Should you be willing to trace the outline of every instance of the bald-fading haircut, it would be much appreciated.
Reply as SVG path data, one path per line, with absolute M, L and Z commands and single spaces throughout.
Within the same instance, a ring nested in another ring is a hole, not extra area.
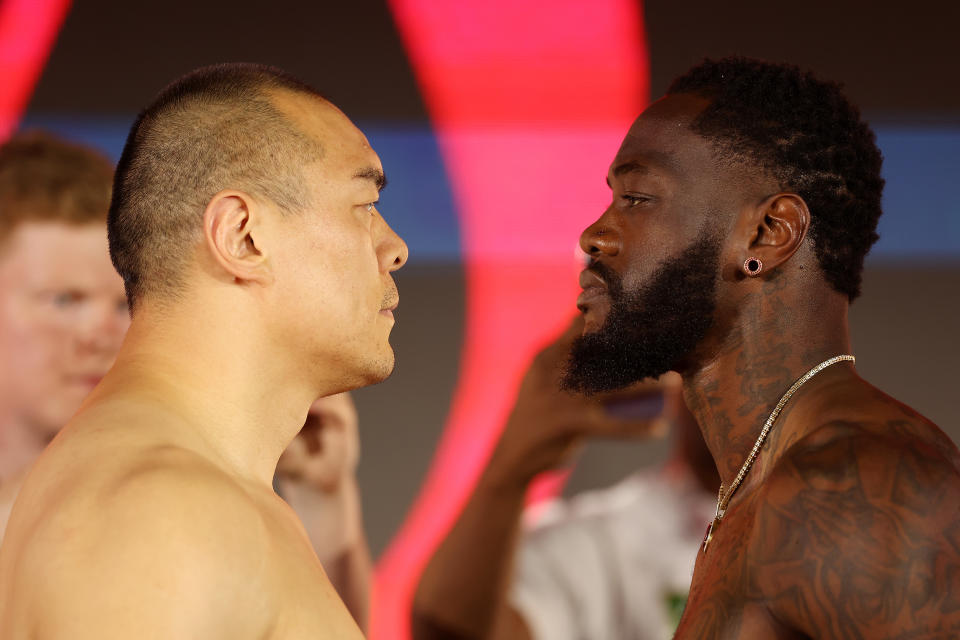
M 202 236 L 202 215 L 212 196 L 225 189 L 236 189 L 270 200 L 285 212 L 298 212 L 308 207 L 308 193 L 304 185 L 302 166 L 318 160 L 323 153 L 319 143 L 304 133 L 277 108 L 271 98 L 278 91 L 288 91 L 324 99 L 316 90 L 279 69 L 262 65 L 233 63 L 201 68 L 173 82 L 139 115 L 129 135 L 117 167 L 108 219 L 108 232 L 111 260 L 123 280 L 131 311 L 147 294 L 162 299 L 176 298 L 183 288 L 183 270 Z
M 79 225 L 105 222 L 109 206 L 114 167 L 107 157 L 94 149 L 65 141 L 43 131 L 30 131 L 15 135 L 0 147 L 0 246 L 20 224 L 31 222 L 47 222 Z

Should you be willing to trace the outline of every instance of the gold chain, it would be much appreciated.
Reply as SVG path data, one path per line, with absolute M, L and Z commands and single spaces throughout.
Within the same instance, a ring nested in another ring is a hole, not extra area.
M 785 405 L 800 387 L 827 367 L 842 361 L 850 361 L 855 363 L 855 357 L 851 355 L 838 355 L 822 362 L 811 369 L 797 380 L 793 384 L 783 395 L 767 419 L 751 451 L 731 485 L 726 491 L 722 483 L 719 491 L 715 518 L 709 525 L 702 548 L 705 553 L 714 529 L 720 522 L 724 516 L 726 508 L 742 481 L 753 465 L 762 447 L 769 432 Z

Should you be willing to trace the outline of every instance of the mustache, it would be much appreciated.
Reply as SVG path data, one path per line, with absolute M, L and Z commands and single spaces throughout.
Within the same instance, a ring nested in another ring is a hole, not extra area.
M 381 308 L 389 308 L 395 305 L 399 302 L 399 295 L 397 287 L 395 283 L 391 281 L 391 286 L 385 291 L 382 299 Z

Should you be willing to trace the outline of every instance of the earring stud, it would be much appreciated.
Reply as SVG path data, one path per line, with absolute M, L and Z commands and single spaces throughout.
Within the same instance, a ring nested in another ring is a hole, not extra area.
M 744 270 L 748 276 L 755 277 L 761 272 L 763 266 L 761 259 L 754 257 L 749 257 L 744 263 Z

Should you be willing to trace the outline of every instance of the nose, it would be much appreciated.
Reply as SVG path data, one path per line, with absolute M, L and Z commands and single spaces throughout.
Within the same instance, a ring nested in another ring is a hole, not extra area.
M 380 266 L 383 271 L 391 272 L 399 269 L 407 262 L 409 254 L 408 248 L 404 240 L 389 227 L 384 220 L 386 231 L 384 240 L 381 246 L 380 257 Z
M 615 228 L 609 224 L 608 215 L 605 213 L 583 231 L 580 237 L 580 246 L 583 252 L 593 258 L 602 254 L 611 257 L 616 256 L 619 252 L 621 242 L 619 234 Z

